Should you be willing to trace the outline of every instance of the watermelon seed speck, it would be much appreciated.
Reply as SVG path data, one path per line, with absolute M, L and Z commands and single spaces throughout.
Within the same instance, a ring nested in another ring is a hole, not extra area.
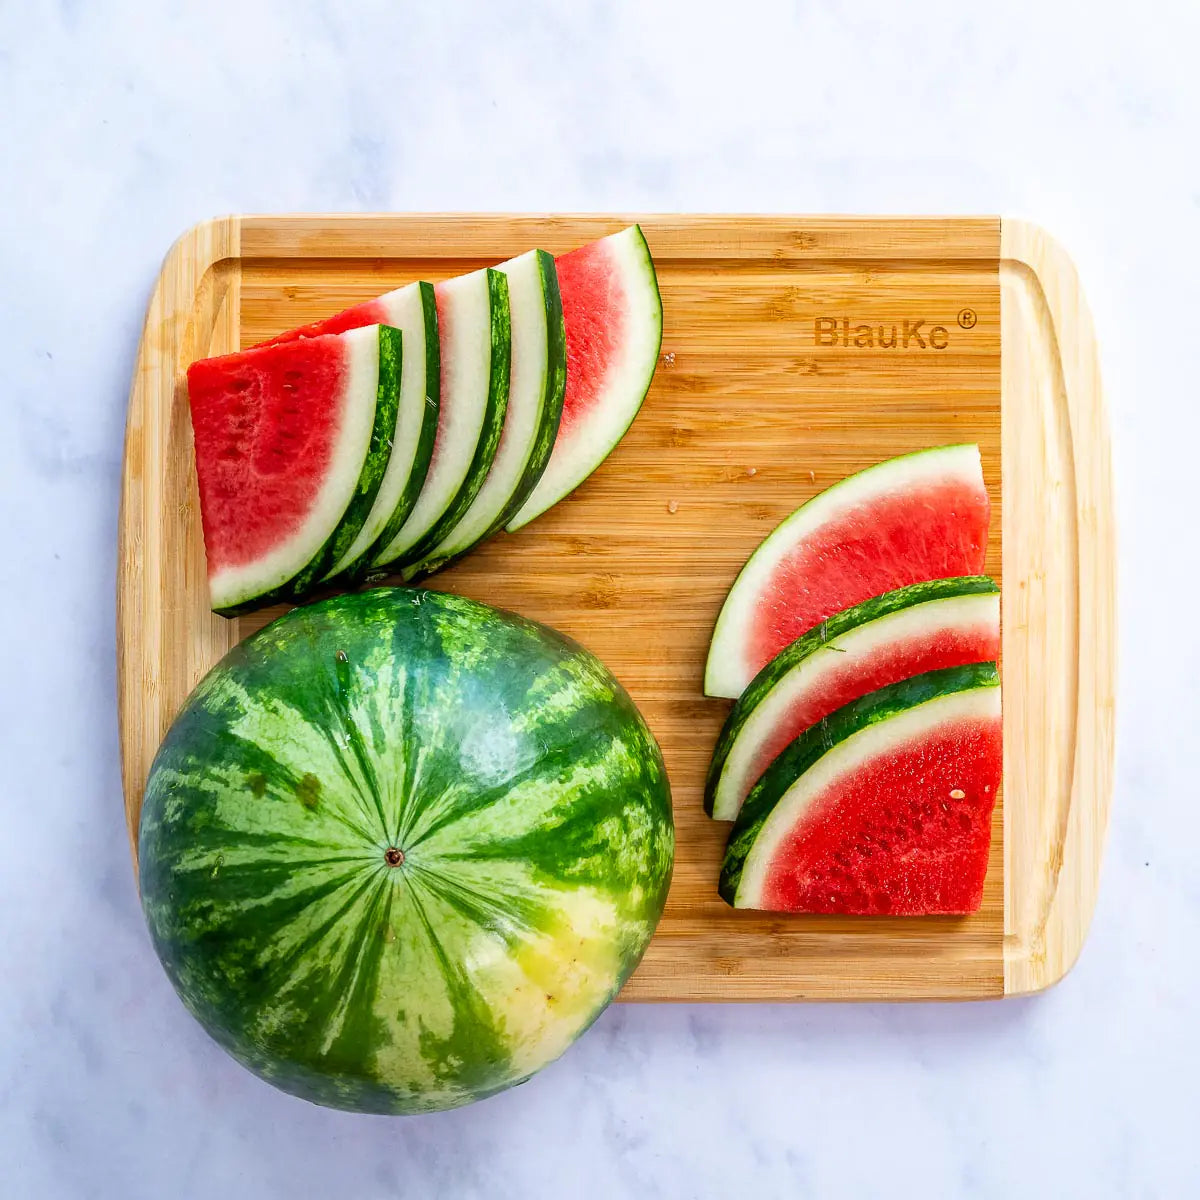
M 950 797 L 956 800 L 965 799 L 965 791 L 956 788 L 950 791 Z

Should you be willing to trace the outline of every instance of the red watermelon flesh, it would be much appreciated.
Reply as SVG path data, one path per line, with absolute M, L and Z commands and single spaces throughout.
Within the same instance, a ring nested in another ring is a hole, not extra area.
M 840 780 L 814 799 L 809 817 L 787 834 L 767 869 L 761 906 L 772 911 L 904 915 L 964 914 L 977 911 L 981 904 L 991 836 L 991 819 L 1001 774 L 1001 728 L 999 714 L 949 723 L 903 747 L 891 750 L 862 765 L 851 780 Z
M 705 690 L 708 695 L 737 698 L 761 668 L 804 633 L 832 615 L 862 601 L 914 583 L 982 572 L 986 555 L 990 505 L 976 445 L 942 447 L 888 461 L 846 479 L 812 499 L 781 524 L 753 554 L 732 587 L 719 616 L 706 669 Z
M 337 335 L 319 336 L 197 361 L 188 368 L 188 386 L 203 531 L 213 609 L 228 612 L 268 595 L 298 575 L 321 551 L 346 512 L 370 449 L 379 377 L 379 328 L 372 326 Z
M 756 752 L 749 776 L 751 784 L 798 734 L 856 698 L 916 674 L 971 663 L 997 660 L 999 649 L 999 628 L 996 620 L 986 617 L 971 625 L 914 630 L 906 639 L 876 649 L 871 656 L 831 655 L 792 702 Z
M 283 537 L 299 527 L 315 499 L 329 465 L 342 413 L 330 399 L 343 391 L 350 366 L 342 344 L 312 338 L 284 353 L 249 352 L 196 361 L 187 372 L 196 454 L 203 529 L 210 572 L 257 561 Z M 256 510 L 256 519 L 249 519 L 248 504 Z
M 599 389 L 603 384 L 616 350 L 626 338 L 629 319 L 626 285 L 619 268 L 619 261 L 605 238 L 555 259 L 563 307 L 568 363 L 567 383 L 559 434 L 566 442 L 578 436 L 580 421 L 585 418 Z
M 737 817 L 722 866 L 719 891 L 734 907 L 785 912 L 912 915 L 962 914 L 976 911 L 981 904 L 989 854 L 992 816 L 1002 776 L 1002 718 L 999 679 L 995 663 L 977 663 L 924 673 L 878 690 L 846 705 L 790 743 L 755 786 Z

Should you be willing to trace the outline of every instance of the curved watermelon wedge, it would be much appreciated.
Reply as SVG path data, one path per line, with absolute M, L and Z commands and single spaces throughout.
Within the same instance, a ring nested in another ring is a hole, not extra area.
M 393 538 L 376 549 L 373 566 L 399 568 L 423 559 L 454 528 L 480 492 L 497 453 L 508 403 L 511 341 L 508 285 L 504 273 L 487 268 L 435 284 L 440 351 L 440 401 L 437 430 L 428 472 L 414 507 Z
M 920 583 L 873 598 L 832 616 L 784 649 L 756 676 L 731 711 L 720 734 L 706 780 L 705 807 L 718 820 L 734 820 L 748 792 L 780 752 L 800 733 L 856 698 L 919 673 L 998 659 L 1000 630 L 999 590 L 988 576 L 975 576 Z
M 985 559 L 990 508 L 977 445 L 952 445 L 891 459 L 847 478 L 811 499 L 780 524 L 752 554 L 731 588 L 718 617 L 706 666 L 704 689 L 709 696 L 737 699 L 756 675 L 783 648 L 831 615 L 869 598 L 916 582 L 981 573 Z
M 326 577 L 344 575 L 353 581 L 362 578 L 369 568 L 372 548 L 389 543 L 403 525 L 416 502 L 428 472 L 437 429 L 440 391 L 440 355 L 434 286 L 425 282 L 416 282 L 382 296 L 374 304 L 386 311 L 388 324 L 401 330 L 404 350 L 400 380 L 396 426 L 385 473 L 374 504 L 357 537 Z
M 426 558 L 402 571 L 406 580 L 430 573 L 458 558 L 495 532 L 520 508 L 541 477 L 553 448 L 562 413 L 566 372 L 565 329 L 554 258 L 543 250 L 533 250 L 495 268 L 508 279 L 511 325 L 511 361 L 508 404 L 497 452 L 486 480 L 470 507 Z
M 653 378 L 662 339 L 662 307 L 653 260 L 640 227 L 635 225 L 556 258 L 556 266 L 566 331 L 567 377 L 561 422 L 549 461 L 537 485 L 506 526 L 509 533 L 521 528 L 572 491 L 606 459 L 636 417 Z
M 970 913 L 980 908 L 990 843 L 991 817 L 1002 773 L 1000 686 L 995 663 L 980 663 L 925 673 L 862 696 L 803 733 L 784 750 L 751 791 L 732 831 L 720 875 L 719 894 L 734 907 L 786 912 L 917 915 Z
M 402 355 L 402 335 L 397 330 L 378 325 L 196 361 L 187 370 L 188 388 L 212 608 L 228 617 L 284 596 L 296 595 L 319 580 L 356 537 L 381 485 L 394 436 Z

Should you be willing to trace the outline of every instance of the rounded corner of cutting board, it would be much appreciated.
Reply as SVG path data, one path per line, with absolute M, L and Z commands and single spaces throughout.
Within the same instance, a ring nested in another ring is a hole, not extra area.
M 1060 981 L 1076 962 L 1092 920 L 1112 794 L 1116 657 L 1115 536 L 1110 440 L 1093 325 L 1074 264 L 1059 242 L 1035 223 L 1002 217 L 1000 254 L 1003 525 L 1003 647 L 1005 678 L 1004 939 L 1004 991 L 1007 996 L 1037 993 Z

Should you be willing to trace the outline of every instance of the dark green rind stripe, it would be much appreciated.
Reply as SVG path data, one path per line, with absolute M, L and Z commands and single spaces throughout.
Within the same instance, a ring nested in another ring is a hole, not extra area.
M 975 689 L 1000 686 L 996 663 L 988 662 L 931 671 L 874 691 L 848 704 L 800 734 L 777 757 L 748 795 L 731 831 L 721 869 L 718 890 L 722 898 L 733 907 L 744 864 L 769 815 L 797 780 L 831 749 L 859 731 L 942 696 Z
M 147 787 L 140 833 L 142 899 L 154 945 L 185 1004 L 228 1051 L 266 1080 L 315 1102 L 367 1112 L 419 1112 L 467 1103 L 525 1079 L 588 1027 L 636 966 L 665 902 L 673 849 L 669 791 L 658 748 L 626 693 L 590 654 L 553 631 L 460 598 L 406 589 L 377 589 L 296 609 L 235 648 L 195 691 L 160 748 Z M 405 865 L 389 869 L 381 856 L 389 845 L 405 849 Z
M 542 283 L 547 329 L 547 371 L 538 428 L 522 478 L 512 496 L 490 527 L 471 544 L 454 553 L 439 557 L 429 557 L 404 570 L 403 575 L 408 582 L 424 578 L 460 560 L 501 529 L 519 510 L 538 483 L 548 464 L 561 422 L 566 382 L 566 347 L 564 318 L 554 258 L 546 251 L 536 250 L 536 256 Z
M 704 798 L 705 811 L 712 817 L 717 790 L 727 759 L 746 722 L 759 705 L 792 670 L 832 641 L 851 630 L 904 609 L 928 602 L 967 595 L 999 592 L 997 585 L 988 576 L 966 576 L 923 582 L 882 594 L 833 615 L 786 647 L 760 670 L 732 708 L 720 732 L 706 778 Z
M 545 301 L 548 351 L 548 366 L 542 416 L 538 431 L 521 484 L 490 530 L 488 536 L 503 527 L 522 506 L 545 471 L 560 427 L 566 383 L 566 344 L 564 316 L 554 257 L 539 249 L 536 253 Z
M 402 364 L 402 333 L 397 329 L 382 324 L 379 328 L 378 381 L 375 418 L 368 451 L 355 491 L 342 519 L 318 555 L 291 582 L 291 596 L 303 598 L 345 554 L 351 547 L 370 512 L 386 471 L 396 427 Z
M 418 285 L 422 307 L 425 336 L 425 411 L 410 476 L 393 512 L 384 528 L 371 546 L 341 577 L 346 583 L 360 583 L 374 573 L 383 574 L 372 567 L 373 560 L 397 535 L 413 509 L 428 474 L 437 432 L 440 404 L 440 344 L 434 286 L 421 280 Z
M 411 547 L 386 565 L 387 571 L 404 573 L 405 569 L 420 563 L 454 528 L 470 507 L 484 483 L 495 457 L 502 433 L 507 409 L 511 358 L 511 320 L 507 279 L 502 272 L 487 268 L 491 320 L 490 341 L 491 353 L 488 398 L 479 439 L 472 461 L 460 490 L 441 518 Z
M 640 225 L 635 225 L 643 256 L 644 274 L 654 292 L 658 338 L 648 375 L 640 397 L 630 413 L 625 426 L 613 441 L 602 459 L 568 489 L 544 504 L 535 511 L 524 513 L 519 508 L 514 512 L 505 526 L 507 532 L 514 533 L 570 494 L 603 464 L 626 434 L 636 418 L 650 390 L 657 367 L 661 350 L 663 333 L 663 319 L 661 293 L 658 283 L 656 270 L 649 246 Z

